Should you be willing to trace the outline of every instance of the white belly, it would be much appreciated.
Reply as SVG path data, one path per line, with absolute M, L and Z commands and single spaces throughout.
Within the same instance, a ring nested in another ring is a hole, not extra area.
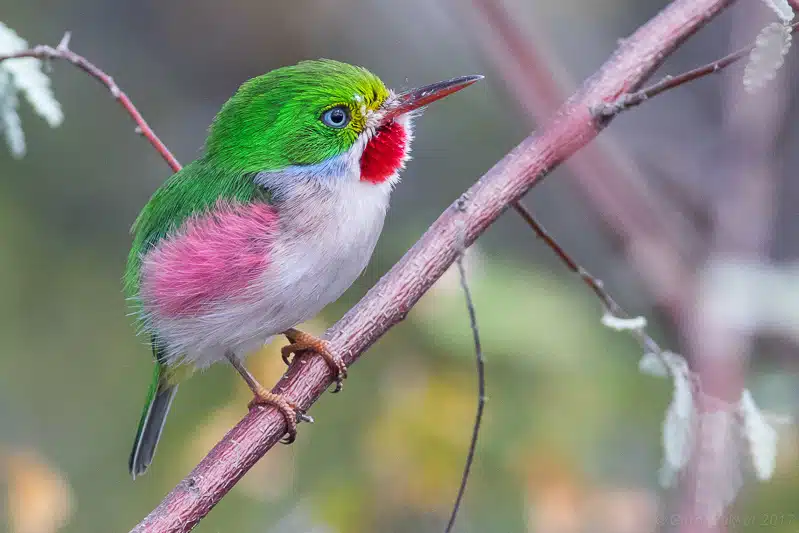
M 348 180 L 334 190 L 309 187 L 295 191 L 277 205 L 280 215 L 280 233 L 269 255 L 269 266 L 244 300 L 225 301 L 202 315 L 161 321 L 156 327 L 159 336 L 167 343 L 169 360 L 189 362 L 201 368 L 223 359 L 226 351 L 232 351 L 241 357 L 260 347 L 272 337 L 315 316 L 328 304 L 338 299 L 362 272 L 368 263 L 381 232 L 388 204 L 390 187 Z

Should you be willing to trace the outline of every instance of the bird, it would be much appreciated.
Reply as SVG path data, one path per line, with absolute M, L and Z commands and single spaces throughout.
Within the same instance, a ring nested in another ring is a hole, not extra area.
M 286 444 L 295 440 L 298 421 L 313 421 L 292 403 L 262 386 L 244 366 L 246 356 L 281 334 L 291 343 L 281 349 L 284 361 L 301 352 L 317 353 L 328 363 L 339 391 L 347 370 L 341 357 L 331 352 L 328 342 L 295 328 L 341 296 L 365 269 L 381 233 L 391 194 L 410 155 L 414 119 L 423 107 L 483 79 L 478 75 L 459 77 L 399 93 L 387 88 L 380 78 L 365 68 L 325 58 L 282 67 L 244 82 L 212 120 L 201 156 L 171 176 L 150 198 L 131 227 L 132 242 L 123 278 L 124 289 L 141 332 L 149 341 L 154 359 L 153 376 L 129 461 L 129 471 L 134 479 L 149 468 L 179 384 L 194 373 L 222 360 L 230 363 L 254 393 L 248 408 L 275 406 L 286 419 Z

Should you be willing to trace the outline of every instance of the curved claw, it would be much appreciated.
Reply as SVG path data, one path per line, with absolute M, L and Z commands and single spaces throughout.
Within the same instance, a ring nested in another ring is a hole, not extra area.
M 297 408 L 294 412 L 296 418 L 296 422 L 303 422 L 314 423 L 314 419 L 310 416 L 303 413 Z M 296 439 L 297 432 L 295 428 L 295 432 L 287 432 L 286 436 L 280 440 L 281 443 L 287 445 L 292 444 Z M 296 423 L 295 424 L 296 429 Z
M 337 355 L 333 354 L 329 347 L 328 341 L 323 340 L 298 330 L 294 329 L 290 329 L 283 333 L 291 343 L 281 348 L 281 355 L 285 364 L 290 365 L 293 359 L 291 355 L 303 351 L 312 351 L 319 354 L 327 363 L 333 373 L 336 384 L 333 393 L 339 393 L 343 388 L 343 380 L 347 378 L 347 368 L 342 358 Z
M 256 396 L 249 402 L 248 407 L 251 410 L 258 406 L 274 406 L 283 416 L 287 424 L 286 435 L 280 442 L 284 444 L 292 444 L 296 439 L 298 422 L 305 422 L 314 423 L 313 418 L 302 412 L 296 404 L 287 400 L 280 395 L 276 394 L 270 392 L 261 396 Z
M 283 361 L 286 366 L 290 366 L 293 358 L 291 357 L 294 355 L 293 344 L 291 344 L 281 348 L 281 356 Z
M 330 360 L 326 360 L 334 373 L 335 381 L 335 388 L 330 392 L 335 393 L 339 393 L 343 388 L 343 382 L 347 377 L 347 368 L 340 357 L 335 357 Z

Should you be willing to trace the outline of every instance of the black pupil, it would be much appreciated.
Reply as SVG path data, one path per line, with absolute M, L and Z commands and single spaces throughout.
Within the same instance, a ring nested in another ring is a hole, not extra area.
M 330 119 L 333 124 L 340 124 L 344 122 L 346 118 L 346 114 L 342 109 L 336 108 L 331 111 L 330 115 Z

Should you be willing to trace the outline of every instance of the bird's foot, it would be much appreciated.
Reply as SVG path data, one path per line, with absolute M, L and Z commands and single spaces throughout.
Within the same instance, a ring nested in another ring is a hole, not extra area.
M 347 376 L 347 368 L 342 358 L 331 351 L 329 347 L 329 342 L 318 338 L 314 336 L 293 328 L 283 332 L 291 344 L 285 346 L 281 349 L 283 361 L 288 365 L 291 363 L 291 356 L 300 352 L 308 350 L 319 354 L 327 363 L 333 373 L 336 383 L 336 387 L 332 392 L 336 393 L 341 391 L 343 387 L 343 381 Z
M 284 416 L 287 426 L 287 435 L 283 441 L 286 444 L 291 444 L 296 438 L 298 422 L 313 422 L 312 418 L 304 413 L 296 404 L 285 399 L 282 395 L 271 392 L 261 385 L 255 378 L 246 368 L 238 357 L 232 352 L 226 352 L 225 356 L 245 381 L 255 396 L 248 404 L 248 408 L 251 410 L 257 406 L 274 406 Z
M 287 426 L 287 436 L 281 441 L 285 444 L 290 444 L 295 441 L 297 433 L 297 426 L 298 422 L 308 422 L 313 423 L 313 418 L 302 412 L 296 404 L 284 398 L 283 396 L 262 388 L 254 392 L 254 398 L 249 402 L 248 407 L 251 410 L 259 406 L 272 406 L 278 409 L 280 413 L 284 416 Z

